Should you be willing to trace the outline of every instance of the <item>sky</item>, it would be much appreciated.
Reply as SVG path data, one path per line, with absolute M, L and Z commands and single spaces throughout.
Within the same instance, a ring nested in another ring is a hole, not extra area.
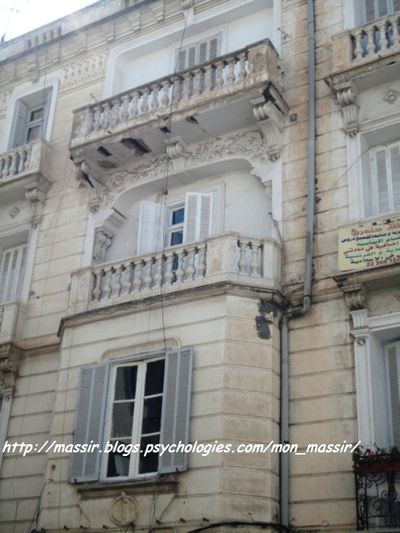
M 0 0 L 0 39 L 5 33 L 5 39 L 8 40 L 18 36 L 29 31 L 73 12 L 88 5 L 92 4 L 96 0 Z

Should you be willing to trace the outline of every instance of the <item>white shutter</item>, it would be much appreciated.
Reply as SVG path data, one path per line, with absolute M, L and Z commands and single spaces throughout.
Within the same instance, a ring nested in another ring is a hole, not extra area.
M 394 446 L 400 446 L 400 405 L 399 376 L 400 364 L 399 366 L 400 355 L 399 344 L 397 343 L 387 347 L 387 372 L 389 389 L 388 393 L 389 403 L 389 410 L 392 432 L 392 441 Z
M 213 193 L 187 193 L 186 197 L 185 210 L 184 237 L 183 235 L 184 242 L 190 242 L 202 240 L 204 239 L 212 233 Z
M 165 206 L 161 204 L 145 201 L 141 201 L 140 208 L 137 247 L 137 254 L 141 255 L 158 251 L 163 249 L 165 214 Z
M 364 1 L 365 11 L 365 16 L 364 20 L 360 21 L 360 24 L 371 21 L 375 19 L 375 0 L 360 0 Z M 359 0 L 357 1 L 359 2 L 361 1 Z
M 0 269 L 0 302 L 11 301 L 17 300 L 21 295 L 26 258 L 26 245 L 22 245 L 5 250 L 2 255 Z
M 189 443 L 189 427 L 190 417 L 192 381 L 192 362 L 193 358 L 191 349 L 183 349 L 179 351 L 166 353 L 166 358 L 165 369 L 160 442 L 163 444 L 177 444 L 181 442 L 185 444 Z M 158 473 L 163 474 L 173 472 L 186 470 L 187 466 L 187 454 L 183 452 L 177 453 L 165 453 L 159 458 Z
M 386 154 L 386 149 L 383 147 L 372 151 L 372 174 L 375 179 L 376 191 L 376 212 L 383 213 L 390 211 L 390 204 L 387 175 Z
M 20 100 L 19 100 L 16 105 L 13 127 L 12 140 L 13 138 L 11 149 L 22 145 L 26 143 L 26 128 L 27 116 L 28 110 L 26 105 Z
M 188 49 L 187 53 L 187 57 L 188 59 L 187 63 L 186 68 L 191 68 L 195 66 L 197 62 L 196 59 L 196 46 L 192 46 Z
M 176 70 L 179 71 L 185 70 L 186 66 L 186 50 L 184 49 L 179 51 L 178 56 Z
M 400 210 L 400 143 L 396 144 L 397 145 L 392 145 L 389 149 L 392 186 L 393 196 L 393 207 L 395 211 Z
M 209 47 L 209 55 L 208 59 L 211 60 L 215 59 L 217 57 L 218 53 L 218 38 L 214 38 L 210 40 Z
M 76 423 L 73 440 L 74 444 L 90 444 L 91 442 L 98 444 L 102 447 L 103 430 L 107 392 L 108 376 L 108 366 L 105 364 L 89 367 L 81 368 L 78 404 L 76 414 Z M 87 453 L 72 453 L 70 463 L 70 478 L 71 482 L 77 482 L 94 481 L 99 479 L 100 467 L 100 460 L 101 456 L 98 450 Z

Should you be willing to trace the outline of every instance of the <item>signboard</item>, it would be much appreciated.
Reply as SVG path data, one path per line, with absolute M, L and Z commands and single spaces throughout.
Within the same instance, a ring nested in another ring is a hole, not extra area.
M 339 229 L 338 265 L 339 269 L 343 271 L 360 270 L 375 267 L 389 265 L 395 263 L 400 263 L 400 218 L 390 219 L 351 226 Z

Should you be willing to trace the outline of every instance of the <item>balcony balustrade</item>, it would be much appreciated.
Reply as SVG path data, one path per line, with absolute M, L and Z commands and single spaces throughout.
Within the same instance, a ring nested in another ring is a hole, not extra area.
M 205 285 L 209 285 L 220 282 L 235 282 L 269 288 L 279 288 L 280 268 L 280 248 L 277 242 L 269 239 L 263 240 L 242 237 L 232 232 L 215 236 L 201 242 L 177 246 L 152 254 L 138 256 L 80 269 L 72 274 L 71 293 L 69 307 L 69 314 L 76 313 L 138 299 L 172 293 Z

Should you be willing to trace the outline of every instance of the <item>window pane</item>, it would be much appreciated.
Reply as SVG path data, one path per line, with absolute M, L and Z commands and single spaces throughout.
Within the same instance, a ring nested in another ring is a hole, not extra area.
M 148 473 L 157 472 L 158 466 L 158 453 L 150 453 L 144 457 L 143 454 L 140 454 L 139 467 L 139 473 L 141 474 Z M 148 444 L 159 444 L 159 435 L 154 435 L 149 437 L 143 437 L 141 440 L 141 449 L 144 450 Z
M 37 126 L 30 127 L 28 130 L 27 140 L 28 142 L 40 139 L 41 135 L 42 126 L 41 125 L 37 125 Z
M 39 109 L 33 110 L 30 115 L 30 121 L 32 122 L 37 120 L 41 120 L 43 117 L 43 108 L 41 108 Z
M 137 366 L 131 366 L 127 367 L 119 367 L 117 370 L 115 390 L 115 395 L 114 399 L 117 400 L 134 399 L 136 392 Z
M 170 244 L 171 246 L 178 245 L 183 243 L 183 230 L 178 230 L 180 231 L 175 231 L 171 233 Z
M 126 446 L 130 444 L 130 440 L 125 440 L 121 441 L 116 441 L 112 444 L 121 444 L 121 450 L 119 453 L 118 451 L 109 453 L 108 457 L 107 472 L 107 477 L 128 476 L 129 472 L 129 468 L 130 456 L 123 456 L 122 445 Z
M 157 397 L 149 398 L 144 400 L 143 410 L 143 414 L 142 433 L 145 434 L 160 432 L 161 421 L 162 396 Z
M 162 393 L 163 389 L 164 374 L 165 360 L 163 359 L 157 361 L 148 363 L 146 373 L 145 396 L 147 396 Z
M 184 222 L 184 208 L 179 208 L 181 209 L 177 209 L 172 212 L 172 225 L 180 224 Z
M 125 402 L 121 403 L 115 403 L 113 407 L 112 423 L 111 438 L 120 437 L 130 437 L 132 433 L 132 428 L 134 408 L 134 402 Z
M 378 0 L 378 17 L 380 17 L 388 14 L 389 9 L 388 8 L 388 0 Z

